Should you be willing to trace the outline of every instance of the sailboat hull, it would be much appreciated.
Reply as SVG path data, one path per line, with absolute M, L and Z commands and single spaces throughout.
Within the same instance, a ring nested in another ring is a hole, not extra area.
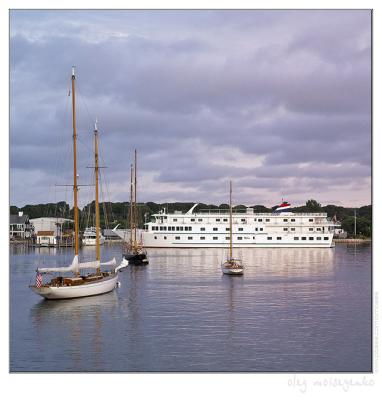
M 131 254 L 127 253 L 122 256 L 128 261 L 130 265 L 145 265 L 149 263 L 147 256 L 147 254 L 143 253 L 135 254 Z
M 103 294 L 114 290 L 117 285 L 118 274 L 115 274 L 110 277 L 108 277 L 99 281 L 76 286 L 47 286 L 45 285 L 40 287 L 34 286 L 30 286 L 31 290 L 35 293 L 47 299 L 57 300 L 60 299 L 67 299 L 91 296 Z
M 221 267 L 223 274 L 232 275 L 243 275 L 244 269 L 243 265 L 240 263 L 239 263 L 232 260 L 231 261 L 227 261 L 221 265 Z

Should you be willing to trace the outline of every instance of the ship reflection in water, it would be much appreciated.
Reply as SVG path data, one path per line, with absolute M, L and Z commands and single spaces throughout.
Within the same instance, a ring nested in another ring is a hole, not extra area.
M 11 251 L 11 371 L 371 371 L 371 247 L 338 245 L 334 248 L 242 249 L 238 251 L 246 266 L 245 276 L 236 277 L 221 275 L 220 263 L 226 256 L 225 249 L 149 249 L 150 265 L 142 267 L 129 267 L 120 274 L 121 285 L 116 291 L 100 296 L 71 300 L 49 301 L 41 300 L 28 291 L 27 287 L 38 259 L 51 256 L 27 249 Z M 105 245 L 103 251 L 106 258 L 120 255 L 121 247 Z M 69 250 L 60 249 L 52 257 L 66 257 Z

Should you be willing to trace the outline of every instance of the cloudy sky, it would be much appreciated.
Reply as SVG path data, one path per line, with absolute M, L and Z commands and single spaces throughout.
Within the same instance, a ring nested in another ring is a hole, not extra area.
M 71 66 L 76 64 L 80 183 L 87 184 L 91 182 L 92 132 L 94 120 L 98 116 L 104 169 L 103 199 L 114 201 L 127 201 L 129 197 L 129 171 L 134 149 L 139 149 L 139 200 L 163 202 L 180 201 L 222 203 L 228 201 L 228 180 L 233 179 L 235 203 L 274 205 L 284 198 L 296 205 L 304 204 L 307 199 L 314 198 L 323 204 L 361 206 L 371 203 L 371 33 L 369 11 L 67 11 L 12 11 L 10 18 L 10 124 L 10 203 L 18 206 L 63 200 L 71 201 L 70 188 L 54 186 L 71 181 L 71 115 L 69 91 Z M 82 205 L 92 199 L 91 191 L 85 186 L 80 192 Z

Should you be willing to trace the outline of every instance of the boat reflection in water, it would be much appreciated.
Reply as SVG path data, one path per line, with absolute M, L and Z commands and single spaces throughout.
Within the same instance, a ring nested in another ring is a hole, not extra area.
M 108 340 L 113 340 L 112 334 L 109 330 L 111 322 L 118 317 L 118 296 L 114 290 L 101 296 L 95 296 L 72 299 L 64 299 L 57 301 L 48 301 L 42 300 L 32 307 L 30 312 L 31 320 L 35 333 L 35 350 L 40 350 L 39 354 L 49 354 L 44 356 L 47 371 L 64 371 L 67 365 L 71 365 L 69 371 L 98 371 L 102 369 L 105 362 L 104 357 L 107 352 Z M 54 354 L 59 354 L 63 359 L 61 363 Z M 47 345 L 50 350 L 46 351 Z M 63 347 L 66 351 L 62 352 Z

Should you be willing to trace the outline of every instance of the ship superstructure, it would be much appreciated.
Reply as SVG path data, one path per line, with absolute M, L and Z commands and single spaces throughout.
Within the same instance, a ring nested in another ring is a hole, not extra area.
M 280 206 L 283 210 L 277 209 L 272 213 L 255 213 L 253 208 L 233 212 L 232 229 L 232 238 L 235 247 L 249 248 L 254 247 L 332 247 L 334 228 L 338 226 L 328 218 L 326 213 L 295 213 L 290 211 L 290 207 Z M 157 213 L 152 215 L 151 221 L 146 223 L 142 235 L 146 247 L 228 247 L 230 239 L 229 210 L 215 209 L 194 211 L 197 205 L 196 203 L 187 213 L 177 212 L 169 213 L 164 209 Z

